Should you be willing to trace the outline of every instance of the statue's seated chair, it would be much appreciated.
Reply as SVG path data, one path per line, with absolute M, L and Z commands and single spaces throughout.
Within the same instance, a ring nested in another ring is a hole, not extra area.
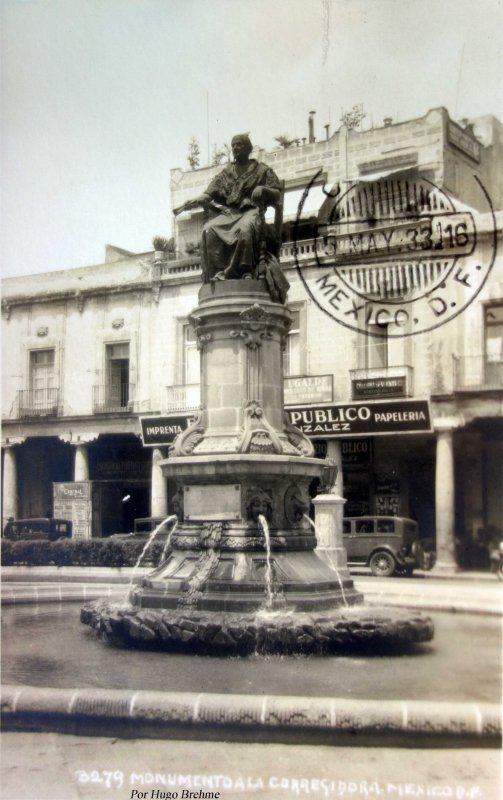
M 273 258 L 279 262 L 282 241 L 283 219 L 283 213 L 285 189 L 285 181 L 280 181 L 280 197 L 274 207 L 274 220 L 272 224 L 264 221 L 264 235 L 261 243 L 259 263 L 257 269 L 257 273 L 256 277 L 260 277 L 265 268 L 266 263 Z
M 259 260 L 254 277 L 265 280 L 272 299 L 276 302 L 285 302 L 289 284 L 280 267 L 280 255 L 282 243 L 283 215 L 285 188 L 285 181 L 280 181 L 280 196 L 275 206 L 275 215 L 273 224 L 263 223 L 264 236 L 261 243 Z

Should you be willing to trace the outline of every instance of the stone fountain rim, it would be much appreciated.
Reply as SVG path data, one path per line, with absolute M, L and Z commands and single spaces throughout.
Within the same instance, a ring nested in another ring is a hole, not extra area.
M 324 466 L 323 460 L 314 457 L 289 455 L 269 453 L 265 454 L 255 453 L 223 453 L 199 454 L 192 454 L 184 456 L 175 456 L 164 459 L 159 462 L 159 466 L 184 466 L 193 468 L 194 464 L 202 465 L 206 464 L 217 469 L 221 467 L 226 467 L 229 463 L 243 465 L 250 464 L 255 466 L 259 464 L 263 466 L 262 473 L 267 474 L 268 470 L 287 475 L 292 474 L 292 470 L 285 473 L 281 470 L 287 466 L 303 470 L 307 467 L 309 473 L 313 472 L 320 473 Z M 293 474 L 297 474 L 295 470 Z
M 388 746 L 403 746 L 404 738 L 411 744 L 432 742 L 450 747 L 453 737 L 460 746 L 496 746 L 501 736 L 501 718 L 499 704 L 413 700 L 384 700 L 292 695 L 269 695 L 227 694 L 149 690 L 82 688 L 67 689 L 6 684 L 0 687 L 4 730 L 52 731 L 82 735 L 96 734 L 110 728 L 118 738 L 129 738 L 132 730 L 139 737 L 178 738 L 182 728 L 186 739 L 213 738 L 228 740 L 230 736 L 256 742 L 276 741 L 295 737 L 297 743 L 331 743 L 342 740 L 349 745 L 361 746 L 363 739 L 375 746 L 382 746 L 384 736 Z

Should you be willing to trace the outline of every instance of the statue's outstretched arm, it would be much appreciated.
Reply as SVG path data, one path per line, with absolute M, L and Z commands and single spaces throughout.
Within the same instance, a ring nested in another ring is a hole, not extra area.
M 197 207 L 206 205 L 210 202 L 212 198 L 209 194 L 203 193 L 197 197 L 187 201 L 179 207 L 173 209 L 173 213 L 175 216 L 186 210 L 190 210 Z

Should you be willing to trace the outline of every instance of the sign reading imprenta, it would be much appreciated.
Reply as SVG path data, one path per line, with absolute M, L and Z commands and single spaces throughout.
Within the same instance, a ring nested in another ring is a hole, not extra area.
M 344 404 L 290 408 L 286 409 L 292 424 L 301 429 L 307 436 L 324 437 L 359 435 L 375 435 L 391 433 L 405 433 L 426 432 L 431 430 L 431 419 L 428 401 L 404 400 L 405 401 Z
M 191 418 L 187 416 L 158 416 L 156 417 L 146 417 L 140 418 L 141 432 L 144 446 L 157 446 L 173 442 L 175 438 L 187 428 Z

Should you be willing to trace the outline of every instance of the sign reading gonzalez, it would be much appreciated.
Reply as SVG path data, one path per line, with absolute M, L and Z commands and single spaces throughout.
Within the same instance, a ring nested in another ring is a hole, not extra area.
M 427 401 L 403 400 L 405 401 L 346 404 L 291 408 L 287 409 L 291 422 L 307 435 L 319 438 L 342 435 L 369 434 L 376 435 L 394 432 L 409 433 L 431 431 L 430 411 Z
M 185 430 L 188 426 L 190 418 L 186 416 L 168 416 L 164 417 L 159 416 L 155 417 L 140 418 L 141 430 L 144 446 L 154 446 L 168 444 L 174 441 L 177 435 Z

